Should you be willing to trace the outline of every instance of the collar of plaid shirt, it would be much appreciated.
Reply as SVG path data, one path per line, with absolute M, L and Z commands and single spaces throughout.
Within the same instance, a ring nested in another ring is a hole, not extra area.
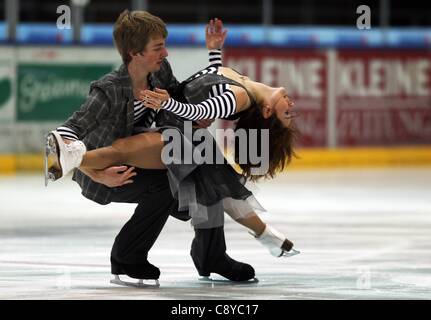
M 132 134 L 134 125 L 134 102 L 135 98 L 133 92 L 132 81 L 126 65 L 122 64 L 118 71 L 118 77 L 122 87 L 123 95 L 127 102 L 127 131 L 129 135 Z M 148 82 L 150 90 L 154 88 L 157 82 L 157 77 L 153 74 L 148 74 Z

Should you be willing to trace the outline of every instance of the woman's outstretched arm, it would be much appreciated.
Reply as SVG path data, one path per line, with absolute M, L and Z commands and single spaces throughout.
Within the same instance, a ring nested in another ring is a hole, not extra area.
M 171 112 L 188 120 L 194 120 L 224 118 L 248 108 L 250 104 L 250 100 L 247 93 L 243 88 L 226 84 L 217 87 L 218 92 L 213 92 L 214 96 L 205 100 L 198 104 L 182 103 L 170 98 L 169 94 L 164 90 L 156 88 L 155 92 L 147 90 L 143 91 L 141 95 L 141 98 L 145 106 L 156 109 L 163 109 Z
M 179 116 L 189 120 L 194 120 L 222 118 L 228 117 L 236 112 L 236 99 L 234 93 L 229 88 L 227 83 L 223 89 L 223 93 L 196 104 L 182 103 L 170 98 L 162 104 L 162 109 L 169 111 Z

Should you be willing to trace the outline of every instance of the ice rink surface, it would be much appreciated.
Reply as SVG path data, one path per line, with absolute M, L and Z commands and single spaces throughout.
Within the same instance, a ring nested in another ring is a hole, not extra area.
M 431 299 L 431 168 L 411 169 L 392 169 L 293 171 L 268 182 L 259 183 L 256 196 L 268 211 L 262 218 L 287 235 L 301 254 L 290 258 L 275 258 L 252 237 L 245 228 L 226 217 L 225 232 L 229 256 L 254 265 L 259 282 L 254 284 L 204 283 L 200 281 L 189 254 L 193 231 L 189 223 L 170 218 L 149 256 L 149 260 L 161 269 L 160 289 L 140 289 L 121 287 L 111 284 L 109 257 L 111 246 L 117 233 L 133 212 L 134 205 L 124 204 L 97 205 L 81 196 L 78 186 L 69 179 L 50 184 L 48 188 L 43 187 L 43 175 L 0 176 L 0 299 L 262 299 Z

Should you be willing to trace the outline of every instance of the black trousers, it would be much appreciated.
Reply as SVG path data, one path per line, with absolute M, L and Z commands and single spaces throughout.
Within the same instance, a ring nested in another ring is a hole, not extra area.
M 158 170 L 136 169 L 137 174 L 134 178 L 133 183 L 115 189 L 113 202 L 132 203 L 138 203 L 134 213 L 128 222 L 124 225 L 119 233 L 116 237 L 111 252 L 111 257 L 119 263 L 128 264 L 139 264 L 145 262 L 149 251 L 155 242 L 170 215 L 182 220 L 189 220 L 187 212 L 178 212 L 178 204 L 177 200 L 173 198 L 170 189 L 166 170 Z M 222 257 L 226 250 L 225 240 L 223 227 L 209 229 L 196 229 L 191 252 L 193 260 L 198 271 L 203 269 L 208 270 L 214 264 L 218 257 Z

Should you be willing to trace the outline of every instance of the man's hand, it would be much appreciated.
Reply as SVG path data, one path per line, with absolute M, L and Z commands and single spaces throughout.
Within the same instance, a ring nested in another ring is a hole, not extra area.
M 113 187 L 119 187 L 128 184 L 133 183 L 132 177 L 137 175 L 137 173 L 133 171 L 136 169 L 133 167 L 128 168 L 127 166 L 115 166 L 102 170 L 81 170 L 89 176 L 93 181 L 103 184 L 108 187 L 112 188 Z
M 216 120 L 214 119 L 204 119 L 196 121 L 196 125 L 197 124 L 199 128 L 206 128 L 210 126 L 211 126 L 211 124 Z
M 210 20 L 206 27 L 206 45 L 208 50 L 218 49 L 222 49 L 224 44 L 225 38 L 226 40 L 227 30 L 223 28 L 223 24 L 222 20 L 216 18 Z

